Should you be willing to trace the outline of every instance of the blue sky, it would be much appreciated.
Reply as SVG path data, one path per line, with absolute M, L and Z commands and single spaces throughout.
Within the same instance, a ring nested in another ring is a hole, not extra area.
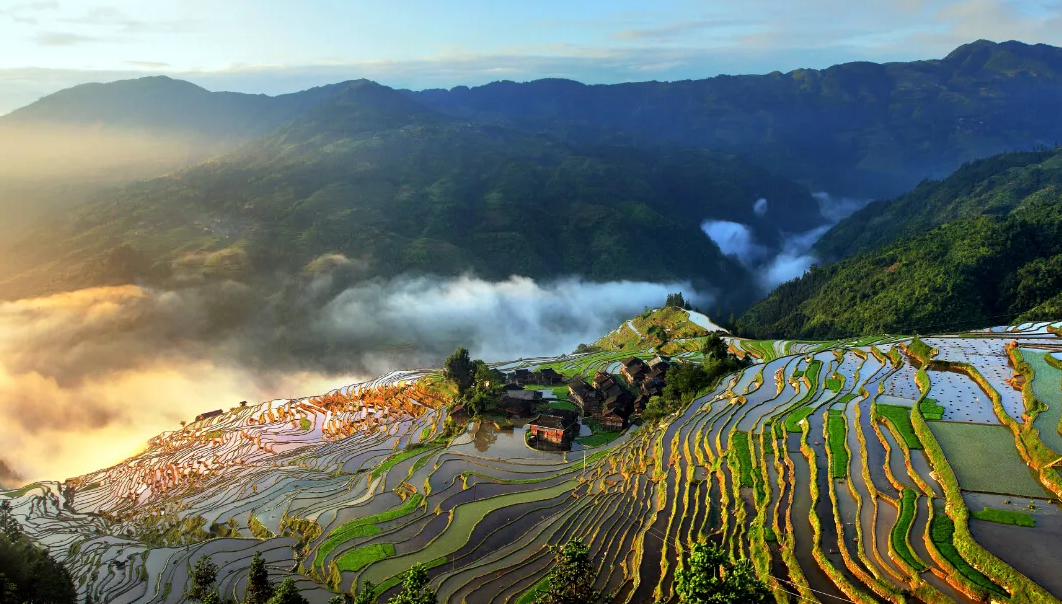
M 853 60 L 891 61 L 941 57 L 958 45 L 981 38 L 1062 44 L 1062 0 L 905 0 L 852 2 L 848 0 L 564 0 L 372 0 L 111 0 L 0 0 L 0 114 L 55 90 L 79 83 L 160 74 L 187 79 L 211 89 L 275 94 L 363 76 L 395 87 L 422 88 L 481 84 L 500 79 L 525 80 L 547 77 L 565 77 L 591 83 L 702 78 L 724 73 L 759 73 L 803 67 L 818 68 Z

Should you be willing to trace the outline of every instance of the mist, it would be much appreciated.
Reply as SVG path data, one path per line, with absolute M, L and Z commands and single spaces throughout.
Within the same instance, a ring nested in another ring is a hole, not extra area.
M 570 352 L 581 342 L 592 342 L 644 308 L 661 306 L 668 292 L 683 291 L 695 304 L 709 304 L 712 298 L 681 283 L 591 283 L 572 278 L 542 284 L 520 276 L 493 283 L 473 277 L 398 277 L 346 286 L 330 272 L 292 281 L 264 299 L 242 284 L 226 283 L 161 291 L 132 286 L 93 289 L 0 304 L 0 408 L 6 421 L 0 424 L 0 441 L 5 443 L 0 483 L 66 478 L 111 465 L 139 451 L 145 440 L 205 411 L 235 406 L 239 402 L 308 396 L 400 368 L 435 367 L 457 346 L 467 346 L 474 356 L 494 361 Z
M 820 260 L 812 250 L 816 242 L 833 226 L 868 204 L 871 200 L 832 196 L 825 192 L 818 192 L 813 194 L 821 213 L 828 223 L 807 231 L 794 233 L 782 233 L 782 245 L 774 250 L 758 242 L 750 225 L 728 221 L 712 220 L 703 221 L 701 229 L 725 254 L 736 258 L 755 275 L 761 290 L 766 294 L 782 283 L 795 279 L 801 276 Z M 753 203 L 753 212 L 759 217 L 765 216 L 769 211 L 769 202 L 761 197 Z
M 0 211 L 4 219 L 0 222 L 0 240 L 17 236 L 26 226 L 48 215 L 87 201 L 99 190 L 132 180 L 157 176 L 213 156 L 234 145 L 236 141 L 219 141 L 195 134 L 154 131 L 150 132 L 85 125 L 29 122 L 5 122 L 0 127 Z

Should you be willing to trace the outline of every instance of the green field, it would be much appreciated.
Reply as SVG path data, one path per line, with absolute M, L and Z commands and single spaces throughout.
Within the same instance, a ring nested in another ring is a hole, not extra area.
M 899 433 L 900 436 L 909 449 L 921 449 L 922 445 L 914 431 L 910 418 L 910 409 L 906 407 L 894 405 L 877 404 L 876 407 L 878 413 L 889 420 Z
M 908 488 L 903 491 L 900 502 L 900 510 L 897 521 L 890 534 L 890 538 L 893 549 L 906 563 L 920 572 L 926 569 L 924 563 L 918 559 L 908 546 L 907 539 L 916 515 L 918 495 L 914 490 Z
M 923 399 L 919 405 L 919 409 L 924 417 L 927 421 L 932 420 L 938 421 L 943 419 L 945 408 L 938 404 L 937 400 L 928 397 Z
M 972 511 L 971 516 L 976 519 L 1003 524 L 1034 528 L 1036 524 L 1035 518 L 1031 514 L 1009 510 L 1005 510 L 986 507 L 979 511 Z
M 592 448 L 601 446 L 611 442 L 620 436 L 624 432 L 620 431 L 598 431 L 589 436 L 577 438 L 576 442 L 584 446 Z
M 1032 476 L 1030 470 L 1017 451 L 1012 434 L 1006 427 L 952 422 L 933 422 L 928 425 L 939 443 L 955 473 L 959 486 L 966 490 L 1042 498 L 1046 496 L 1045 491 Z
M 843 411 L 830 409 L 827 422 L 829 445 L 831 453 L 831 474 L 833 478 L 847 478 L 849 463 L 849 455 L 845 445 L 845 441 L 847 434 L 846 419 Z
M 946 515 L 942 506 L 937 506 L 934 511 L 933 519 L 930 525 L 930 537 L 933 544 L 944 558 L 948 560 L 962 575 L 975 584 L 996 594 L 1006 595 L 1004 591 L 987 577 L 969 564 L 956 549 L 953 542 L 954 530 L 954 522 Z

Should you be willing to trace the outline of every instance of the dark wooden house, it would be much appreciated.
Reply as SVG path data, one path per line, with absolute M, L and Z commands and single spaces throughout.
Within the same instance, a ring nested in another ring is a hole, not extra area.
M 584 415 L 589 415 L 600 409 L 602 401 L 601 393 L 593 387 L 581 381 L 570 383 L 568 388 L 570 401 L 581 409 Z
M 501 400 L 501 405 L 508 414 L 518 417 L 528 417 L 533 414 L 535 405 L 542 400 L 542 393 L 538 391 L 520 390 L 508 390 L 503 392 Z
M 636 357 L 632 357 L 621 362 L 621 372 L 632 384 L 636 384 L 640 383 L 648 372 L 648 367 L 644 361 Z
M 577 416 L 572 413 L 556 412 L 548 414 L 542 414 L 538 416 L 528 424 L 528 429 L 531 435 L 532 442 L 540 442 L 567 448 L 578 434 L 578 424 Z
M 223 414 L 223 411 L 221 409 L 203 413 L 196 416 L 195 421 L 197 422 L 219 416 Z

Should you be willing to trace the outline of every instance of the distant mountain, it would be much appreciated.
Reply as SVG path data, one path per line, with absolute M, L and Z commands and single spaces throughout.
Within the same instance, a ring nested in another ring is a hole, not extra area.
M 591 279 L 689 280 L 716 288 L 734 304 L 751 303 L 752 281 L 736 261 L 723 255 L 699 228 L 703 219 L 729 219 L 752 225 L 758 240 L 780 247 L 783 229 L 810 229 L 825 222 L 808 190 L 735 156 L 666 146 L 573 146 L 495 126 L 482 126 L 443 116 L 396 91 L 367 81 L 345 83 L 331 98 L 263 138 L 209 162 L 107 193 L 75 214 L 66 225 L 53 224 L 6 251 L 0 287 L 5 296 L 26 295 L 99 284 L 138 281 L 157 283 L 233 278 L 249 280 L 343 264 L 363 279 L 406 272 L 452 274 L 470 270 L 490 279 L 517 274 L 543 278 L 578 275 Z M 752 205 L 761 196 L 777 202 L 767 216 L 758 216 Z
M 343 84 L 337 84 L 279 96 L 208 91 L 192 83 L 163 76 L 157 76 L 107 83 L 90 83 L 59 91 L 0 118 L 0 127 L 31 124 L 84 125 L 105 129 L 206 136 L 212 139 L 232 139 L 243 141 L 263 135 L 331 97 Z
M 759 337 L 775 334 L 793 338 L 835 337 L 876 332 L 904 333 L 955 330 L 977 326 L 1062 317 L 1062 149 L 1048 151 L 1007 154 L 972 163 L 941 182 L 926 182 L 910 193 L 892 201 L 873 204 L 839 224 L 823 238 L 820 247 L 838 255 L 856 254 L 812 271 L 801 278 L 782 285 L 740 318 L 743 331 Z
M 720 76 L 699 80 L 590 86 L 567 80 L 542 80 L 525 83 L 497 82 L 485 86 L 410 92 L 411 97 L 448 115 L 562 137 L 573 142 L 633 141 L 666 142 L 742 154 L 774 171 L 834 194 L 873 198 L 893 197 L 907 190 L 924 178 L 943 178 L 964 162 L 1006 151 L 1026 150 L 1062 141 L 1062 120 L 1057 109 L 1062 103 L 1062 48 L 1013 42 L 995 43 L 982 40 L 959 47 L 942 60 L 879 64 L 864 62 L 847 63 L 821 70 L 804 69 L 760 75 Z
M 187 82 L 160 76 L 102 84 L 86 84 L 58 92 L 0 118 L 0 211 L 5 219 L 0 222 L 0 241 L 25 230 L 32 223 L 90 200 L 98 191 L 124 182 L 157 176 L 220 155 L 269 132 L 329 98 L 342 84 L 274 97 L 224 92 L 211 92 Z

